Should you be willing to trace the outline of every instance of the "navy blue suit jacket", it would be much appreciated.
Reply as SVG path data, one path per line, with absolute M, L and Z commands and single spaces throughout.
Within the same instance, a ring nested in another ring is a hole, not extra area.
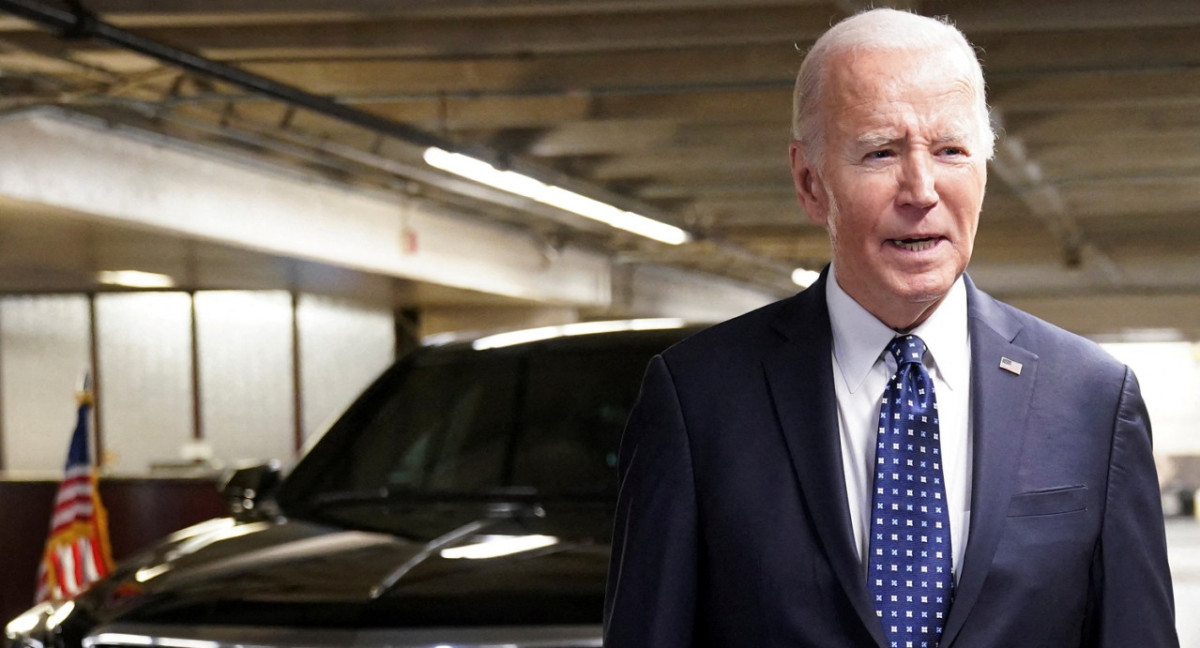
M 875 615 L 852 533 L 844 482 L 832 372 L 830 328 L 823 277 L 806 291 L 697 334 L 652 359 L 622 441 L 619 468 L 621 482 L 605 611 L 605 645 L 610 648 L 729 647 L 888 648 L 882 627 Z M 1160 648 L 1177 646 L 1161 509 L 1146 411 L 1133 374 L 1095 345 L 988 297 L 967 280 L 972 366 L 973 476 L 969 538 L 941 648 L 1046 647 Z M 1000 367 L 1001 357 L 1022 364 L 1019 375 Z

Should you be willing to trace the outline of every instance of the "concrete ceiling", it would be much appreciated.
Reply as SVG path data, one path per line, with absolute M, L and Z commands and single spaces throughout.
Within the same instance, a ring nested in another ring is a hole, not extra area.
M 697 240 L 678 248 L 646 242 L 567 215 L 517 209 L 440 180 L 419 164 L 418 149 L 406 143 L 94 40 L 65 38 L 15 18 L 0 17 L 0 111 L 51 104 L 310 169 L 345 182 L 418 194 L 524 229 L 543 239 L 602 249 L 624 263 L 653 263 L 724 276 L 782 296 L 791 290 L 787 274 L 794 267 L 820 268 L 829 258 L 825 232 L 807 223 L 795 201 L 786 167 L 791 84 L 803 50 L 831 23 L 866 4 L 853 0 L 410 0 L 84 0 L 83 5 L 104 22 L 420 130 L 574 182 L 583 192 L 612 197 L 690 230 Z M 1200 331 L 1200 315 L 1191 309 L 1200 294 L 1200 46 L 1200 4 L 1192 0 L 913 0 L 902 4 L 923 14 L 950 16 L 979 48 L 1001 137 L 971 271 L 979 285 L 1018 304 L 1173 304 L 1168 315 L 1137 324 Z M 20 219 L 2 218 L 0 235 L 24 236 Z M 1110 330 L 1133 324 L 1117 318 L 1095 327 Z M 36 269 L 37 259 L 27 257 L 19 267 Z
M 97 273 L 102 270 L 131 269 L 170 276 L 177 282 L 171 290 L 289 290 L 354 298 L 377 303 L 391 303 L 400 308 L 461 306 L 466 305 L 497 307 L 513 305 L 513 299 L 426 282 L 399 280 L 368 272 L 196 238 L 163 230 L 95 221 L 91 216 L 36 203 L 0 197 L 0 293 L 27 294 L 125 290 L 100 284 Z

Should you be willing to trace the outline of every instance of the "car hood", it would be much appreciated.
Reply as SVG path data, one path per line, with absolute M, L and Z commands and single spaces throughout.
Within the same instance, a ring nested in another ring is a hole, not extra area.
M 88 592 L 78 603 L 95 622 L 121 621 L 365 628 L 417 626 L 558 624 L 599 623 L 609 546 L 593 533 L 579 533 L 543 519 L 511 519 L 463 514 L 444 521 L 436 535 L 416 538 L 342 528 L 298 520 L 239 522 L 228 518 L 209 521 L 175 534 L 152 550 L 123 563 L 118 571 Z

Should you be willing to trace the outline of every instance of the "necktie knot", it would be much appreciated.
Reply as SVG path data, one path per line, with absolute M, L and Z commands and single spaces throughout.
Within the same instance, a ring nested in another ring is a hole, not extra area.
M 917 336 L 909 334 L 893 338 L 889 343 L 886 349 L 896 360 L 899 368 L 909 364 L 922 364 L 922 359 L 926 349 L 925 343 Z

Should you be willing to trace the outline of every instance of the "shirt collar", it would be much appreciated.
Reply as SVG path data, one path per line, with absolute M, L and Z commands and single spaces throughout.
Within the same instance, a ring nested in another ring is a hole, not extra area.
M 826 285 L 826 298 L 833 335 L 833 351 L 844 380 L 851 393 L 858 391 L 890 340 L 898 334 L 872 315 L 842 289 L 836 280 L 835 268 L 831 265 Z M 969 369 L 969 343 L 967 325 L 967 303 L 965 285 L 961 275 L 954 283 L 944 299 L 925 321 L 911 331 L 926 343 L 931 369 L 940 373 L 942 378 L 951 389 L 967 384 Z

